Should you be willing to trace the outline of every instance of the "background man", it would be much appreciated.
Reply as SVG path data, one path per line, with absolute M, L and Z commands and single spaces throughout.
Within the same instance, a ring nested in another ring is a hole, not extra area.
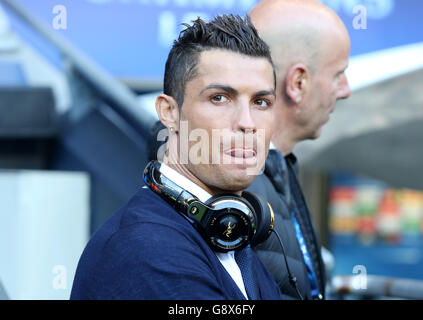
M 338 99 L 346 99 L 350 94 L 350 89 L 344 72 L 348 65 L 350 46 L 349 35 L 342 21 L 331 9 L 314 0 L 261 0 L 249 14 L 260 35 L 270 47 L 277 74 L 277 97 L 275 107 L 275 130 L 271 140 L 275 150 L 270 150 L 266 165 L 265 174 L 256 179 L 250 189 L 265 196 L 275 210 L 275 228 L 281 236 L 285 247 L 289 267 L 296 278 L 302 297 L 320 299 L 324 297 L 325 281 L 325 271 L 321 255 L 320 246 L 298 179 L 297 161 L 292 151 L 297 143 L 307 139 L 315 139 L 320 136 L 323 125 L 327 123 Z M 270 237 L 267 241 L 256 248 L 259 256 L 274 276 L 284 295 L 291 298 L 299 297 L 289 282 L 284 258 L 274 237 Z
M 219 16 L 208 24 L 199 19 L 185 29 L 174 43 L 166 64 L 164 82 L 164 92 L 156 98 L 156 110 L 161 121 L 169 130 L 168 151 L 158 171 L 175 185 L 187 191 L 203 203 L 222 192 L 239 196 L 255 177 L 246 173 L 253 166 L 263 167 L 272 132 L 273 122 L 273 105 L 275 98 L 275 75 L 268 47 L 259 37 L 249 20 L 231 16 Z M 88 244 L 80 260 L 72 289 L 71 299 L 280 299 L 281 294 L 273 278 L 249 247 L 233 252 L 214 252 L 189 219 L 162 198 L 157 190 L 144 187 L 133 197 L 97 231 Z M 182 123 L 188 124 L 188 132 L 205 132 L 209 138 L 213 138 L 213 130 L 221 130 L 232 139 L 252 133 L 255 140 L 260 129 L 264 131 L 264 154 L 260 155 L 256 140 L 251 147 L 229 145 L 218 150 L 218 164 L 212 164 L 212 143 L 204 144 L 210 148 L 208 161 L 198 162 L 190 156 L 187 163 L 181 160 L 185 152 L 191 153 L 195 143 L 181 139 Z M 182 145 L 188 142 L 188 149 L 184 151 Z M 246 263 L 250 274 L 244 272 Z

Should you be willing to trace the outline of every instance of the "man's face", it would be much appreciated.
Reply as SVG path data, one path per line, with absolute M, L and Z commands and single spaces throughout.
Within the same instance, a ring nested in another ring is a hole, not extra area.
M 306 139 L 313 139 L 317 138 L 321 135 L 322 127 L 330 120 L 330 115 L 334 110 L 337 99 L 345 99 L 349 97 L 351 92 L 348 83 L 345 73 L 348 64 L 350 48 L 349 38 L 342 38 L 337 35 L 333 35 L 325 45 L 320 60 L 320 66 L 317 71 L 311 77 L 311 88 L 310 93 L 306 98 L 305 104 L 306 108 L 304 124 Z
M 251 57 L 226 50 L 212 49 L 201 53 L 199 57 L 196 76 L 186 83 L 184 102 L 180 110 L 179 146 L 180 152 L 180 158 L 184 157 L 182 145 L 187 137 L 182 137 L 182 126 L 188 124 L 188 163 L 184 165 L 193 175 L 208 187 L 216 190 L 231 191 L 237 191 L 242 190 L 249 186 L 255 177 L 251 172 L 254 167 L 263 167 L 273 129 L 274 80 L 273 69 L 269 61 L 264 58 Z M 248 135 L 252 140 L 244 139 Z

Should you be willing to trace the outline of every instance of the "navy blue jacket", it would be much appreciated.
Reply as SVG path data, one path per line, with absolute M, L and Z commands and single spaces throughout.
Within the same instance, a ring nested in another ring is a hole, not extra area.
M 193 226 L 157 195 L 147 188 L 142 188 L 92 236 L 80 259 L 72 288 L 71 299 L 232 299 L 243 300 L 244 296 L 211 249 Z M 273 278 L 254 253 L 253 267 L 262 299 L 282 299 L 281 293 Z

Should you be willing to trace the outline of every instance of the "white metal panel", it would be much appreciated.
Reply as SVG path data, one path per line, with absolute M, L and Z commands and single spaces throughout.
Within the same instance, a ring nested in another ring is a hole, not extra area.
M 0 175 L 0 275 L 5 289 L 10 299 L 65 299 L 69 298 L 76 267 L 80 256 L 88 240 L 89 234 L 89 177 L 85 173 L 44 171 L 2 171 Z

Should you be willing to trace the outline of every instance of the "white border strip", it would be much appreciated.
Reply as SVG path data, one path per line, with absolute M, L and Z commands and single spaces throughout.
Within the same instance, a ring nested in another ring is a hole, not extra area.
M 349 66 L 346 73 L 351 90 L 354 91 L 374 84 L 386 80 L 414 71 L 423 68 L 423 42 L 397 47 L 351 57 Z

